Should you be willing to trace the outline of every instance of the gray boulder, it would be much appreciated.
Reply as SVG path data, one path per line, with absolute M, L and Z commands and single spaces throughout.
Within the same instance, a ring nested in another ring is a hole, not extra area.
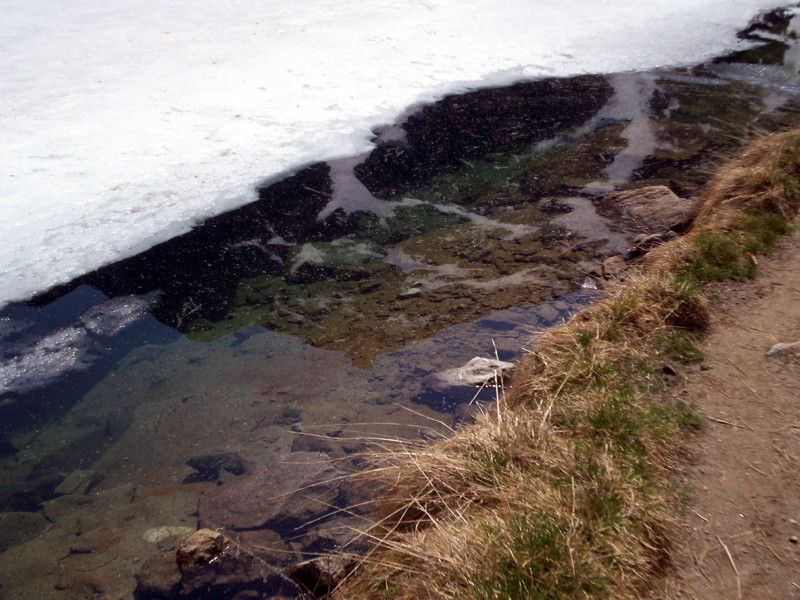
M 660 234 L 671 230 L 676 231 L 685 228 L 692 220 L 696 213 L 696 204 L 695 200 L 680 198 L 665 186 L 652 186 L 642 188 L 613 193 L 607 201 L 622 214 L 623 218 L 630 220 L 639 231 L 646 234 Z

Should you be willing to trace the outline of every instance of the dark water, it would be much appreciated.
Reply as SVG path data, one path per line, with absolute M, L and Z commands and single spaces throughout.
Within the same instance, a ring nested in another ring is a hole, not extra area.
M 422 441 L 445 435 L 469 414 L 469 405 L 492 402 L 496 390 L 446 384 L 436 375 L 479 356 L 514 361 L 537 332 L 563 319 L 593 297 L 603 282 L 586 277 L 590 266 L 624 251 L 633 231 L 598 212 L 603 195 L 631 184 L 665 184 L 688 197 L 703 183 L 709 155 L 731 148 L 731 133 L 780 128 L 795 122 L 800 106 L 795 44 L 786 33 L 795 25 L 789 13 L 776 13 L 742 36 L 770 38 L 763 46 L 692 69 L 532 82 L 447 98 L 376 134 L 377 149 L 367 156 L 311 166 L 261 189 L 256 203 L 210 220 L 192 232 L 0 312 L 0 553 L 0 598 L 132 597 L 137 575 L 170 533 L 179 537 L 198 527 L 200 496 L 291 451 L 322 452 L 352 468 L 363 450 L 387 440 Z M 336 540 L 266 528 L 257 533 L 290 559 L 324 549 Z M 243 467 L 206 473 L 190 465 L 209 455 L 235 456 Z

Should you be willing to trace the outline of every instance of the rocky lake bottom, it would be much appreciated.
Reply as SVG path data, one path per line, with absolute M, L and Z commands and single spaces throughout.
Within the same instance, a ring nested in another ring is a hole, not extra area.
M 494 399 L 495 389 L 471 387 L 449 374 L 475 357 L 513 361 L 542 329 L 561 321 L 602 291 L 656 237 L 681 233 L 681 219 L 658 231 L 618 201 L 626 192 L 646 189 L 687 199 L 697 193 L 716 162 L 753 136 L 797 124 L 800 105 L 797 44 L 787 35 L 794 14 L 778 11 L 742 34 L 761 42 L 756 48 L 691 68 L 537 81 L 469 93 L 411 110 L 397 124 L 376 130 L 376 149 L 368 155 L 310 166 L 260 189 L 258 202 L 198 225 L 194 231 L 0 313 L 0 598 L 247 598 L 297 595 L 297 590 L 283 575 L 284 566 L 351 542 L 379 491 L 341 482 L 368 463 L 369 453 L 390 445 L 419 444 L 445 435 Z M 199 527 L 220 528 L 270 568 L 271 577 L 242 575 L 187 587 L 173 562 L 176 545 Z

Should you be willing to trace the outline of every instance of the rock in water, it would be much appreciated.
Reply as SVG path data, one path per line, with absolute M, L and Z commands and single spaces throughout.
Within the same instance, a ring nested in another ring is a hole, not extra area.
M 8 498 L 8 505 L 15 510 L 37 512 L 40 508 L 42 503 L 55 497 L 55 490 L 64 479 L 63 475 L 54 473 L 54 474 L 45 475 L 27 482 L 17 487 L 16 491 L 12 492 Z
M 678 234 L 672 230 L 661 233 L 649 234 L 643 233 L 634 237 L 632 246 L 629 250 L 629 257 L 635 257 L 640 256 L 655 247 L 666 242 L 677 238 Z
M 69 475 L 55 488 L 54 493 L 58 495 L 69 495 L 73 494 L 80 495 L 85 494 L 96 485 L 103 480 L 103 476 L 91 470 L 80 470 L 74 472 Z
M 157 544 L 171 537 L 182 538 L 188 537 L 195 532 L 194 528 L 183 526 L 159 526 L 147 530 L 143 535 L 143 539 L 147 542 L 153 544 Z
M 207 529 L 200 529 L 183 541 L 177 552 L 177 562 L 182 567 L 197 567 L 206 565 L 217 558 L 227 547 L 233 543 L 222 534 L 218 532 Z
M 325 454 L 312 452 L 292 452 L 242 476 L 228 482 L 204 494 L 199 501 L 199 518 L 201 527 L 243 530 L 269 527 L 277 530 L 286 527 L 295 527 L 321 516 L 330 511 L 332 506 L 336 506 L 342 493 L 340 484 L 341 472 L 334 468 L 329 457 Z
M 162 549 L 157 554 L 145 559 L 135 577 L 137 586 L 135 592 L 135 598 L 151 598 L 168 599 L 179 598 L 181 591 L 181 574 L 175 556 L 176 549 L 174 547 Z
M 295 426 L 291 429 L 298 434 L 292 441 L 291 448 L 291 452 L 303 452 L 326 453 L 331 452 L 331 448 L 325 439 L 318 435 L 307 432 L 299 427 Z
M 243 462 L 237 453 L 223 453 L 218 454 L 204 455 L 192 457 L 185 463 L 198 472 L 192 477 L 189 478 L 195 481 L 214 481 L 218 479 L 220 471 L 225 471 L 237 476 L 241 475 L 246 471 Z
M 626 264 L 622 258 L 618 256 L 611 256 L 603 261 L 602 266 L 603 276 L 608 279 L 621 276 L 625 270 Z
M 332 590 L 352 571 L 356 564 L 356 560 L 350 557 L 331 555 L 327 555 L 293 565 L 287 570 L 287 575 L 316 598 L 327 598 Z
M 644 233 L 653 234 L 665 233 L 671 230 L 675 231 L 684 229 L 694 218 L 696 211 L 696 204 L 693 200 L 680 198 L 665 186 L 652 186 L 615 193 L 608 198 L 608 202 L 619 210 L 623 216 L 633 221 L 637 228 Z
M 442 384 L 449 385 L 467 385 L 480 386 L 494 383 L 495 378 L 499 381 L 509 374 L 514 367 L 513 363 L 480 357 L 476 357 L 461 367 L 444 371 L 435 375 L 435 379 Z
M 280 588 L 282 581 L 280 573 L 221 533 L 205 529 L 196 531 L 179 545 L 160 545 L 158 553 L 145 560 L 136 577 L 137 584 L 136 597 L 173 599 L 178 598 L 192 598 L 198 600 L 226 600 L 243 595 L 258 598 L 272 597 Z
M 180 583 L 184 597 L 217 598 L 227 598 L 235 593 L 254 592 L 259 597 L 268 597 L 278 591 L 283 580 L 279 571 L 220 533 L 206 529 L 201 529 L 185 540 L 177 551 L 176 557 L 181 576 Z

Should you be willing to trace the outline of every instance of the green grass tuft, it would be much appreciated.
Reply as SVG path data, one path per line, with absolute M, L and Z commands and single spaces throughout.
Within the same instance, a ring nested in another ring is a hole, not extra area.
M 754 254 L 762 254 L 771 250 L 779 236 L 786 234 L 792 229 L 787 219 L 778 214 L 765 212 L 748 212 L 742 225 L 734 230 L 720 231 L 707 231 L 699 233 L 694 240 L 695 250 L 685 258 L 679 272 L 697 282 L 729 280 L 742 281 L 753 278 L 757 271 L 757 262 L 754 258 Z
M 704 356 L 702 352 L 696 344 L 697 336 L 685 331 L 678 330 L 674 330 L 669 332 L 656 334 L 650 340 L 651 345 L 667 358 L 687 363 L 698 362 L 703 360 Z
M 596 573 L 590 564 L 574 564 L 572 569 L 563 568 L 571 562 L 569 532 L 569 522 L 546 514 L 533 514 L 515 513 L 498 525 L 485 526 L 488 536 L 495 541 L 492 547 L 486 549 L 486 555 L 490 560 L 485 571 L 476 578 L 474 597 L 481 600 L 527 599 L 534 600 L 562 600 L 579 597 L 600 599 L 609 597 L 606 584 Z

